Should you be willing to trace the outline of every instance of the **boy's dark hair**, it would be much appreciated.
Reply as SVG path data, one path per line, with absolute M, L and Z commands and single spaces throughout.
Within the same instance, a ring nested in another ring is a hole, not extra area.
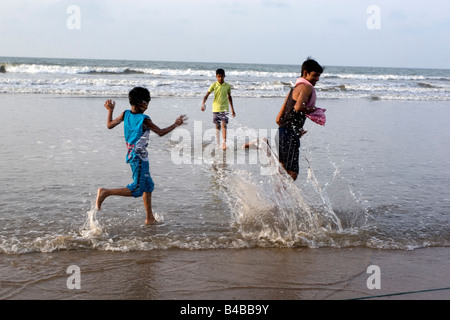
M 224 69 L 219 68 L 219 69 L 216 70 L 216 75 L 225 75 L 225 73 Z
M 146 102 L 149 103 L 151 99 L 149 90 L 148 89 L 141 87 L 134 87 L 129 93 L 129 101 L 130 105 L 135 106 L 139 106 L 142 102 Z
M 319 73 L 323 73 L 324 70 L 322 66 L 316 61 L 310 57 L 308 57 L 306 61 L 303 63 L 301 73 L 303 77 L 305 71 L 308 73 L 315 72 Z

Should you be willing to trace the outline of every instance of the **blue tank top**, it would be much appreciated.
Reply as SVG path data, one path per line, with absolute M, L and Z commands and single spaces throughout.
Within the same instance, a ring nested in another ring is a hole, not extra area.
M 124 130 L 125 138 L 127 146 L 127 154 L 126 158 L 127 164 L 138 157 L 144 161 L 148 161 L 148 155 L 147 148 L 149 140 L 149 136 L 150 130 L 144 127 L 143 123 L 146 118 L 150 119 L 150 117 L 146 115 L 142 114 L 133 114 L 130 110 L 124 111 Z

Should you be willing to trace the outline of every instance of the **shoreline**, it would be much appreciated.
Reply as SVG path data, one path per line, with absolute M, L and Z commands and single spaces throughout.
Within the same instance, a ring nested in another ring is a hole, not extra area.
M 260 300 L 286 301 L 315 300 L 351 300 L 355 299 L 386 300 L 450 300 L 450 277 L 448 273 L 450 247 L 431 247 L 411 251 L 374 249 L 359 247 L 350 248 L 248 249 L 187 250 L 175 249 L 127 252 L 123 253 L 91 250 L 13 255 L 2 255 L 0 299 L 5 300 L 162 300 L 202 301 L 239 300 L 253 301 Z M 71 266 L 79 267 L 79 289 L 68 289 L 71 273 L 67 270 Z M 368 272 L 369 266 L 378 266 L 380 289 L 368 289 L 368 282 L 374 285 L 376 272 Z
M 36 97 L 62 99 L 98 99 L 102 100 L 111 98 L 128 100 L 128 93 L 119 94 L 121 93 L 91 95 L 81 94 L 66 94 L 50 93 L 46 92 L 42 93 L 33 92 L 27 93 L 16 93 L 9 92 L 5 93 L 0 93 L 0 97 L 14 98 L 23 97 Z M 351 102 L 356 103 L 359 101 L 378 103 L 427 103 L 444 104 L 448 102 L 447 100 L 408 99 L 384 99 L 374 95 L 370 96 L 350 97 L 319 97 L 320 101 L 331 102 Z M 152 94 L 152 100 L 190 100 L 201 101 L 203 97 L 201 95 L 195 96 L 162 95 Z M 238 96 L 232 98 L 245 101 L 248 100 L 276 100 L 281 105 L 286 97 L 284 93 L 282 95 L 276 96 Z

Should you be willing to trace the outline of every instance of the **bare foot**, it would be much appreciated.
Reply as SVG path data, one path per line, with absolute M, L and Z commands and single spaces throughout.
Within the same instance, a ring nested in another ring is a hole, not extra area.
M 225 142 L 224 142 L 222 146 L 222 149 L 225 150 L 227 149 L 227 146 Z
M 96 206 L 97 210 L 101 211 L 101 206 L 103 202 L 106 198 L 107 197 L 106 192 L 106 190 L 102 188 L 99 188 L 97 193 Z
M 159 221 L 158 221 L 154 218 L 150 219 L 146 219 L 145 221 L 145 223 L 148 227 L 148 225 L 154 225 L 159 224 Z

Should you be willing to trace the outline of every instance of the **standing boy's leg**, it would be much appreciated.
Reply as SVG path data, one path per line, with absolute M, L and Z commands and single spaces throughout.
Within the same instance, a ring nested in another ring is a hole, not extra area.
M 155 218 L 152 211 L 152 204 L 151 200 L 152 194 L 151 192 L 144 192 L 143 197 L 144 204 L 147 216 L 145 221 L 146 225 L 150 225 L 154 224 L 158 222 Z
M 221 124 L 219 113 L 215 112 L 213 112 L 213 123 L 215 124 L 216 128 L 216 140 L 218 146 L 220 143 L 220 134 Z
M 220 132 L 221 128 L 220 123 L 216 123 L 216 137 L 217 145 L 221 144 L 220 143 Z
M 222 148 L 225 149 L 226 149 L 227 133 L 227 123 L 224 121 L 222 121 L 222 127 L 223 143 Z
M 226 112 L 221 112 L 220 115 L 221 125 L 223 132 L 222 134 L 223 138 L 223 143 L 222 148 L 224 151 L 227 147 L 226 148 L 227 136 L 227 127 L 229 119 L 228 118 L 228 113 Z

